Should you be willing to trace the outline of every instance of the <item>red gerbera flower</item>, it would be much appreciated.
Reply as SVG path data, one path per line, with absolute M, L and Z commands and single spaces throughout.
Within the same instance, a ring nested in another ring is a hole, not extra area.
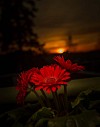
M 47 93 L 50 93 L 51 90 L 54 92 L 61 87 L 62 84 L 67 84 L 68 81 L 70 77 L 70 73 L 68 72 L 66 72 L 66 70 L 61 68 L 59 65 L 47 65 L 49 66 L 45 66 L 38 71 L 39 72 L 34 72 L 34 76 L 33 74 L 31 78 L 31 83 L 32 81 L 35 85 L 35 90 L 37 90 L 42 89 L 47 91 Z
M 16 98 L 17 99 L 17 103 L 20 104 L 24 104 L 24 100 L 26 95 L 26 91 L 19 91 Z
M 22 104 L 27 93 L 28 87 L 30 80 L 31 76 L 35 73 L 33 72 L 37 70 L 37 68 L 33 68 L 29 70 L 21 73 L 18 78 L 17 81 L 16 91 L 17 90 L 19 90 L 19 92 L 17 96 L 17 102 L 20 103 L 22 102 Z
M 86 68 L 84 66 L 80 66 L 76 63 L 74 64 L 70 61 L 72 60 L 67 60 L 65 61 L 63 56 L 61 57 L 62 56 L 57 56 L 53 58 L 55 59 L 54 60 L 58 62 L 60 65 L 68 71 L 74 72 L 78 71 L 83 70 Z

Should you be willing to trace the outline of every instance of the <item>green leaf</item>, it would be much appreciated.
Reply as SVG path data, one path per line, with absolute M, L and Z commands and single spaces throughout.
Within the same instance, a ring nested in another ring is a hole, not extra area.
M 76 98 L 72 103 L 71 101 L 72 108 L 76 107 L 79 103 L 80 104 L 81 101 L 86 99 L 86 97 L 93 91 L 91 89 L 87 89 L 89 90 L 82 91 Z
M 27 123 L 27 124 L 31 124 L 36 125 L 34 124 L 39 123 L 37 122 L 42 119 L 45 120 L 42 118 L 47 118 L 45 119 L 49 118 L 53 118 L 54 116 L 54 112 L 50 109 L 52 108 L 43 107 L 40 109 L 35 113 L 31 116 L 31 119 L 30 117 Z
M 22 107 L 17 108 L 13 110 L 7 112 L 7 114 L 11 117 L 15 119 L 17 119 L 24 115 L 28 113 L 31 113 L 31 110 L 33 113 L 33 109 L 35 109 L 37 105 L 38 104 L 28 104 Z
M 43 118 L 44 119 L 40 119 L 35 125 L 35 127 L 47 127 L 47 124 L 49 119 Z
M 94 110 L 87 110 L 82 113 L 78 115 L 72 116 L 71 116 L 68 118 L 73 120 L 73 123 L 77 124 L 76 125 L 76 127 L 96 127 L 96 125 L 100 125 L 100 117 L 98 113 Z M 68 125 L 65 126 L 69 127 L 71 127 L 67 124 L 69 123 L 65 123 Z
M 91 109 L 95 108 L 96 110 L 97 106 L 100 108 L 100 100 L 94 100 L 96 101 L 91 101 L 89 107 L 89 109 Z
M 35 112 L 37 106 L 38 108 L 38 105 L 36 104 L 28 104 L 24 106 L 19 108 L 14 109 L 10 111 L 4 113 L 0 115 L 0 125 L 2 125 L 7 126 L 9 123 L 9 126 L 15 126 L 16 125 L 17 127 L 17 123 L 19 127 L 20 126 L 24 125 L 31 115 Z
M 94 110 L 87 110 L 82 113 L 77 115 L 74 115 L 66 117 L 67 116 L 59 117 L 55 118 L 48 121 L 48 126 L 46 127 L 96 127 L 97 125 L 100 126 L 100 117 L 98 113 Z
M 55 117 L 55 118 L 48 121 L 48 126 L 46 127 L 65 127 L 66 123 L 66 116 L 61 116 L 63 117 Z
M 14 124 L 10 127 L 24 127 L 24 125 L 18 122 Z

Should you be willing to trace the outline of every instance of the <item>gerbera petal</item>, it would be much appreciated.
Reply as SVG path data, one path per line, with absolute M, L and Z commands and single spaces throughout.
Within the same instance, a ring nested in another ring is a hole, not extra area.
M 38 84 L 35 88 L 35 90 L 39 90 L 43 88 L 43 86 L 38 86 Z
M 55 66 L 54 77 L 58 77 L 60 73 L 60 69 L 61 71 L 60 66 L 57 65 Z
M 40 72 L 43 78 L 47 75 L 46 70 L 46 66 L 44 66 L 44 67 L 40 69 Z M 44 68 L 45 68 L 45 69 L 44 70 Z
M 72 65 L 72 62 L 69 60 L 67 60 L 66 63 L 65 67 L 67 70 L 71 70 L 70 69 Z
M 58 62 L 62 67 L 65 67 L 66 62 L 65 61 L 63 56 L 56 56 L 55 58 L 54 56 L 54 60 Z
M 50 94 L 51 90 L 49 88 L 45 91 L 49 94 Z
M 46 91 L 48 88 L 46 85 L 45 87 L 42 88 Z
M 57 85 L 57 88 L 60 89 L 62 87 L 59 85 Z
M 67 84 L 69 82 L 64 81 L 60 81 L 59 84 L 64 85 L 62 84 Z
M 78 66 L 78 70 L 84 70 L 86 68 L 83 66 Z
M 52 87 L 51 90 L 54 92 L 57 90 L 56 87 Z
M 36 81 L 39 85 L 39 82 L 43 82 L 44 78 L 43 79 L 42 75 L 35 73 L 34 72 L 34 76 L 33 74 L 30 80 L 30 82 L 36 83 Z M 38 77 L 38 78 L 37 79 L 37 77 Z
M 62 69 L 59 73 L 58 79 L 59 77 L 60 79 L 64 76 L 65 72 L 65 69 Z

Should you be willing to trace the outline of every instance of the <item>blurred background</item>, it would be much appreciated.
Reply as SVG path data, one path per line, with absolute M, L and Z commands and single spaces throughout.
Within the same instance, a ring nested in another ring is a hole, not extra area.
M 52 58 L 56 55 L 64 55 L 65 59 L 70 59 L 74 62 L 82 65 L 86 67 L 86 70 L 78 77 L 81 78 L 92 77 L 96 77 L 100 76 L 100 0 L 90 0 L 86 1 L 80 0 L 11 0 L 5 1 L 7 0 L 1 0 L 0 3 L 0 87 L 7 87 L 16 85 L 16 76 L 22 71 L 28 70 L 33 67 L 41 67 L 48 64 L 54 63 Z

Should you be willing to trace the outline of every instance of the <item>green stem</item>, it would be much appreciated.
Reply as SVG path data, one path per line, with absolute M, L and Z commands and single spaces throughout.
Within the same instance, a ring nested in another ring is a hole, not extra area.
M 57 97 L 57 92 L 58 91 L 54 92 L 51 90 L 54 100 L 54 102 L 58 112 L 60 111 L 59 105 Z
M 51 106 L 49 99 L 45 93 L 43 89 L 40 89 L 41 92 L 44 97 L 48 107 L 52 107 Z
M 64 85 L 64 97 L 65 101 L 64 99 L 66 111 L 66 117 L 68 114 L 68 103 L 67 90 L 67 85 Z
M 38 100 L 42 107 L 45 107 L 45 105 L 43 101 L 36 91 L 34 89 L 33 91 L 34 93 L 38 99 Z
M 59 104 L 61 107 L 60 106 L 61 110 L 61 113 L 64 113 L 66 108 L 65 106 L 64 99 L 64 95 L 60 94 L 59 96 L 59 100 L 60 100 Z

